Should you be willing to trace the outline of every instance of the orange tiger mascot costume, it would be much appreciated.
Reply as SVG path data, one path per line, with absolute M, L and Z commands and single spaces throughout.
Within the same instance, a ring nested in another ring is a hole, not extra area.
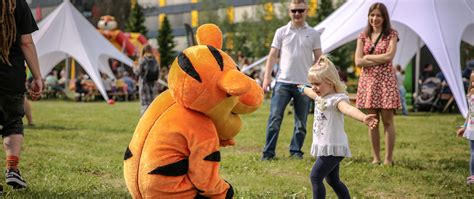
M 261 106 L 263 99 L 263 91 L 256 82 L 240 72 L 231 57 L 222 50 L 222 33 L 216 25 L 206 24 L 199 27 L 196 34 L 198 45 L 190 47 L 180 53 L 171 66 L 168 78 L 169 89 L 158 96 L 148 108 L 139 122 L 124 157 L 124 177 L 129 191 L 134 198 L 185 198 L 232 198 L 234 192 L 232 186 L 219 176 L 220 146 L 234 145 L 233 137 L 241 130 L 241 120 L 238 114 L 245 114 L 253 112 Z

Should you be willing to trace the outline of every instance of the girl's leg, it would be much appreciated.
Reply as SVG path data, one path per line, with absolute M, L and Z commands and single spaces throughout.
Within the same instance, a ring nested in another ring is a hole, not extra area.
M 474 176 L 474 140 L 470 140 L 470 175 L 473 176 Z
M 372 129 L 369 128 L 368 132 L 372 147 L 373 160 L 372 163 L 380 163 L 380 138 L 378 124 L 380 123 L 378 123 L 376 127 Z M 375 114 L 377 115 L 376 118 L 379 119 L 379 112 L 375 109 L 367 109 L 367 114 Z
M 325 178 L 330 174 L 343 158 L 344 157 L 323 156 L 319 156 L 321 157 L 318 157 L 314 165 L 310 174 L 310 179 L 312 184 L 313 198 L 314 199 L 321 198 L 325 198 L 326 194 L 326 190 L 323 183 L 324 178 Z
M 391 166 L 393 162 L 393 153 L 395 141 L 396 134 L 394 125 L 393 116 L 394 110 L 390 109 L 382 109 L 381 112 L 384 129 L 385 137 L 386 154 L 385 157 L 384 164 L 387 165 Z
M 336 167 L 332 170 L 326 178 L 326 182 L 331 186 L 337 195 L 339 199 L 345 199 L 345 198 L 349 199 L 351 198 L 349 192 L 349 191 L 344 183 L 340 180 L 339 176 L 339 172 L 340 164 L 338 163 Z M 336 158 L 341 158 L 341 160 L 344 158 L 340 157 L 333 157 Z

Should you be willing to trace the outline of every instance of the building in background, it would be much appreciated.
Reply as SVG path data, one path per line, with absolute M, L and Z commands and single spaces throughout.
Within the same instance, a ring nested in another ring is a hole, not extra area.
M 59 5 L 64 1 L 62 0 L 27 0 L 27 2 L 36 20 L 39 21 L 53 11 Z M 86 18 L 90 20 L 92 17 L 94 8 L 94 4 L 95 0 L 69 0 Z
M 202 0 L 138 0 L 138 3 L 144 7 L 146 18 L 145 25 L 150 30 L 148 34 L 149 37 L 156 37 L 160 26 L 160 22 L 165 14 L 173 28 L 173 34 L 177 45 L 175 50 L 184 50 L 187 46 L 186 29 L 184 24 L 188 24 L 194 29 L 205 22 L 199 19 L 199 14 L 203 9 Z M 222 9 L 226 9 L 229 18 L 233 19 L 233 23 L 242 21 L 245 12 L 249 19 L 255 18 L 257 11 L 257 5 L 261 4 L 262 1 L 256 0 L 226 0 L 225 5 Z M 273 0 L 268 2 L 275 2 L 272 4 L 276 7 L 280 6 L 280 0 Z
M 185 49 L 187 45 L 186 31 L 185 24 L 189 24 L 193 29 L 206 22 L 199 19 L 199 14 L 203 9 L 203 0 L 131 0 L 139 3 L 144 8 L 145 16 L 146 16 L 145 25 L 149 31 L 147 35 L 148 38 L 156 38 L 160 26 L 160 22 L 163 18 L 166 15 L 173 29 L 173 34 L 175 38 L 176 47 L 175 50 L 179 51 Z M 224 0 L 225 5 L 222 9 L 226 9 L 228 17 L 234 23 L 242 21 L 245 14 L 250 20 L 257 16 L 257 5 L 261 4 L 262 1 L 256 0 Z M 53 11 L 56 6 L 60 4 L 63 0 L 27 0 L 33 13 L 37 13 L 40 12 L 43 18 Z M 96 0 L 70 0 L 84 15 L 87 18 L 93 23 L 92 17 L 95 15 L 95 4 Z M 281 8 L 281 0 L 269 0 L 265 7 L 266 10 L 278 12 L 280 6 Z M 310 0 L 307 2 L 316 4 L 317 0 Z M 206 1 L 210 3 L 215 1 Z

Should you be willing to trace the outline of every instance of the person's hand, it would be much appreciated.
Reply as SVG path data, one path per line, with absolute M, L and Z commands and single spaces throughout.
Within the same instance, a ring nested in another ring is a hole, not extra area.
M 43 82 L 41 78 L 41 77 L 37 78 L 34 78 L 32 82 L 31 83 L 29 93 L 32 99 L 32 100 L 36 100 L 40 99 L 42 94 L 43 88 Z
M 465 127 L 462 127 L 458 129 L 456 134 L 457 134 L 458 137 L 462 137 L 465 131 Z
M 369 126 L 370 129 L 374 129 L 376 126 L 377 128 L 378 120 L 376 117 L 376 114 L 369 114 L 364 117 L 363 122 L 368 126 Z
M 219 140 L 220 144 L 221 147 L 232 146 L 236 145 L 235 144 L 235 140 L 234 139 L 230 139 L 228 140 Z
M 264 91 L 265 92 L 269 92 L 270 90 L 271 78 L 265 78 L 265 76 L 262 84 L 262 88 Z

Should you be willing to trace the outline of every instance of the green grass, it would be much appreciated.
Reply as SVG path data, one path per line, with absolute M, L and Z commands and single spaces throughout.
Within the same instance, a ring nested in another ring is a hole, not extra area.
M 122 168 L 124 151 L 129 142 L 139 118 L 139 102 L 117 103 L 112 106 L 105 103 L 83 103 L 56 101 L 41 101 L 32 103 L 36 126 L 25 130 L 26 135 L 21 158 L 20 167 L 29 187 L 24 190 L 13 190 L 3 182 L 5 198 L 130 198 L 123 179 Z M 465 139 L 455 137 L 456 126 L 463 123 L 463 119 L 459 114 L 413 113 L 409 117 L 395 116 L 397 137 L 393 167 L 371 165 L 370 148 L 366 126 L 356 121 L 346 117 L 346 131 L 349 136 L 353 157 L 345 159 L 341 164 L 341 178 L 348 187 L 353 197 L 362 198 L 372 197 L 419 198 L 433 197 L 448 198 L 466 198 L 474 196 L 474 188 L 468 187 L 465 183 L 469 168 L 469 146 Z M 277 160 L 263 162 L 259 161 L 265 138 L 265 129 L 270 105 L 267 100 L 263 107 L 253 114 L 243 116 L 244 126 L 237 138 L 237 146 L 222 149 L 221 175 L 235 187 L 237 198 L 311 198 L 311 186 L 309 180 L 309 173 L 314 162 L 308 155 L 312 137 L 311 132 L 312 114 L 308 120 L 308 133 L 304 147 L 305 157 L 302 161 L 288 158 L 288 149 L 293 127 L 293 115 L 286 115 L 280 134 L 277 149 Z M 328 197 L 335 198 L 336 196 L 330 187 L 326 185 Z M 0 153 L 0 160 L 4 160 L 4 154 Z

